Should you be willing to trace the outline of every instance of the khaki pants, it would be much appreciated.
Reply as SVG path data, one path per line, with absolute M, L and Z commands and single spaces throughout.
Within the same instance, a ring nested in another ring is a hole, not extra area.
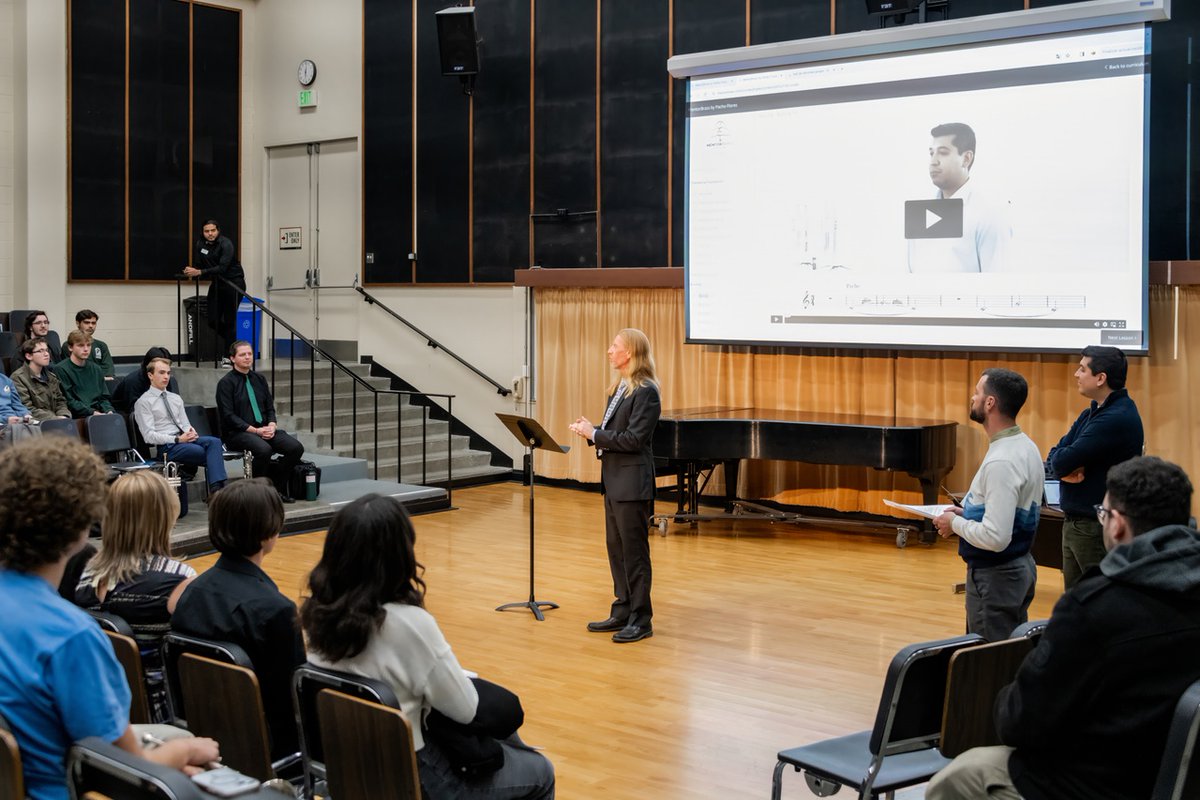
M 1008 759 L 1014 749 L 1002 746 L 973 748 L 958 756 L 946 767 L 934 776 L 925 793 L 926 800 L 980 800 L 984 798 L 999 800 L 1021 800 L 1021 796 L 1013 784 L 1008 769 Z

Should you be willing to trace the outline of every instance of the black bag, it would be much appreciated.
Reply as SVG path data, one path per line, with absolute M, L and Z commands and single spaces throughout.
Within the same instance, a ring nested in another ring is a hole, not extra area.
M 288 493 L 291 497 L 302 500 L 306 498 L 308 475 L 315 475 L 316 491 L 316 496 L 320 495 L 321 475 L 322 471 L 313 462 L 302 460 L 293 468 L 288 480 Z
M 476 716 L 470 723 L 464 724 L 454 721 L 435 709 L 427 715 L 424 729 L 426 738 L 434 742 L 445 754 L 452 768 L 468 777 L 489 775 L 499 770 L 504 765 L 504 755 L 499 740 L 506 739 L 517 731 L 523 722 L 524 714 L 518 696 L 503 687 L 480 678 L 471 678 L 479 697 Z

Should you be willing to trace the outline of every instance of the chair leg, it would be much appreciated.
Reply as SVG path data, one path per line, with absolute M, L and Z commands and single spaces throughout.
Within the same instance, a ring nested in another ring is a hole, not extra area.
M 778 760 L 773 774 L 772 795 L 772 800 L 780 800 L 782 788 L 782 774 L 787 765 L 785 762 Z

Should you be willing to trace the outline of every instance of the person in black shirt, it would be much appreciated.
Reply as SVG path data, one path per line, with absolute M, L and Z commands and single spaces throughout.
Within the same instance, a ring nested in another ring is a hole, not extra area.
M 211 281 L 207 295 L 207 318 L 217 337 L 217 351 L 223 353 L 228 343 L 236 338 L 236 313 L 241 296 L 220 279 L 231 282 L 244 292 L 246 288 L 243 269 L 236 256 L 234 245 L 229 238 L 221 235 L 217 221 L 209 218 L 202 226 L 202 238 L 195 243 L 195 263 L 182 269 L 184 275 L 194 278 L 207 278 Z
M 303 445 L 291 435 L 277 427 L 273 399 L 266 380 L 253 369 L 254 353 L 249 341 L 239 340 L 234 342 L 230 350 L 234 368 L 219 381 L 216 391 L 216 400 L 223 440 L 230 450 L 250 451 L 253 456 L 253 474 L 257 477 L 272 477 L 284 502 L 292 502 L 288 484 L 291 474 L 305 452 Z M 271 465 L 271 459 L 277 452 L 281 457 L 276 465 Z

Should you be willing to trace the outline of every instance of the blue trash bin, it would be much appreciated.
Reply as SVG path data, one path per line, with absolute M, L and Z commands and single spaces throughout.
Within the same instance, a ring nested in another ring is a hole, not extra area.
M 242 339 L 250 342 L 253 348 L 256 359 L 261 357 L 261 345 L 263 323 L 261 310 L 253 305 L 244 297 L 238 307 L 236 317 L 236 335 L 238 339 Z M 254 298 L 257 302 L 262 303 L 262 298 Z

